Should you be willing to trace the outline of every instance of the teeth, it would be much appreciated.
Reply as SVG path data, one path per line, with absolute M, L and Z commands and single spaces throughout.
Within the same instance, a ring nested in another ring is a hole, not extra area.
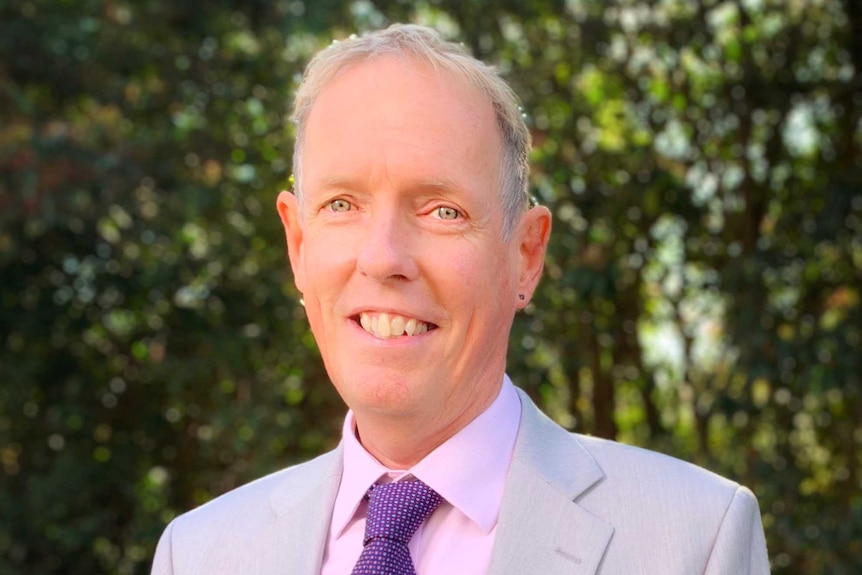
M 360 324 L 364 330 L 380 338 L 388 338 L 399 337 L 406 334 L 407 336 L 420 335 L 428 332 L 428 324 L 413 318 L 409 318 L 384 312 L 377 314 L 364 312 L 360 314 Z
M 390 334 L 392 337 L 396 337 L 401 336 L 404 332 L 405 325 L 405 321 L 403 317 L 399 316 L 396 316 L 391 320 L 390 329 L 391 327 Z
M 390 336 L 391 330 L 391 326 L 390 321 L 389 314 L 385 313 L 381 313 L 378 318 L 377 333 L 381 336 L 379 337 L 387 338 Z

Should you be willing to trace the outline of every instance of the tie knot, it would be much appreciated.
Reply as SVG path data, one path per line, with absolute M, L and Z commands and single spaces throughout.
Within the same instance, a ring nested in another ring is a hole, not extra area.
M 368 491 L 369 501 L 365 534 L 365 544 L 376 538 L 385 538 L 398 541 L 406 545 L 418 528 L 442 502 L 442 497 L 423 482 L 416 480 L 373 485 Z

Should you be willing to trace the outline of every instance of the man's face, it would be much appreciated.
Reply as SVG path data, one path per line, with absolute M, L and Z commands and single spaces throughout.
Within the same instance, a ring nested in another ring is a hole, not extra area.
M 531 295 L 539 272 L 524 269 L 524 223 L 511 241 L 503 242 L 500 169 L 501 141 L 492 106 L 476 89 L 449 73 L 406 58 L 384 57 L 351 65 L 328 84 L 315 102 L 306 126 L 302 156 L 301 205 L 287 192 L 279 197 L 279 210 L 284 220 L 296 283 L 304 298 L 307 315 L 329 375 L 345 402 L 354 410 L 361 429 L 363 417 L 396 418 L 415 422 L 416 428 L 460 429 L 494 400 L 502 379 L 509 331 L 516 308 L 524 306 L 518 291 Z M 543 249 L 548 225 L 537 237 Z

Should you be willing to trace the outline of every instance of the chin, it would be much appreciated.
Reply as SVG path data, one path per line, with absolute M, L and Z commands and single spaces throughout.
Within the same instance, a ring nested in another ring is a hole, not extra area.
M 358 377 L 356 372 L 352 373 L 350 378 L 345 378 L 340 384 L 336 386 L 345 402 L 355 412 L 359 412 L 396 415 L 413 412 L 417 401 L 417 391 L 414 386 L 408 385 L 406 377 L 383 372 L 379 370 L 371 370 L 365 374 Z

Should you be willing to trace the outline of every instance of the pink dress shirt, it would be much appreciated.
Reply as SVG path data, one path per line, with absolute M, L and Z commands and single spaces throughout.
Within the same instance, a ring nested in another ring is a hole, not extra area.
M 505 482 L 512 456 L 520 419 L 521 406 L 519 398 L 509 377 L 505 375 L 501 390 L 494 402 L 480 415 L 409 470 L 391 470 L 385 467 L 364 449 L 355 436 L 353 412 L 348 412 L 343 429 L 344 465 L 342 479 L 334 504 L 321 575 L 349 575 L 361 553 L 367 506 L 364 496 L 368 488 L 376 482 L 396 481 L 411 476 L 420 479 L 440 494 L 445 501 L 418 530 L 408 546 L 418 575 L 482 574 L 488 571 Z

